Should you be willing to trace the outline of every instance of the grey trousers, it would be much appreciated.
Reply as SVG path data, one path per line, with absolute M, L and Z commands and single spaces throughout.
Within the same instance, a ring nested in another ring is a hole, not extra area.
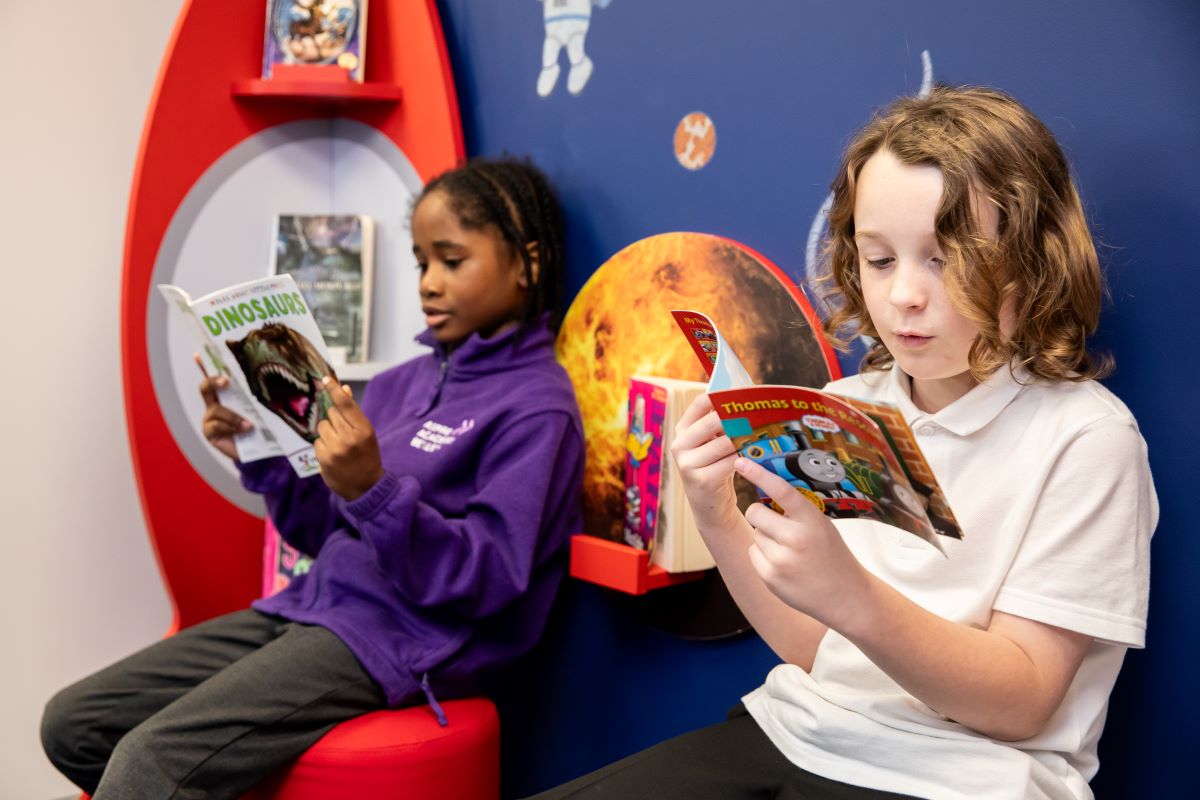
M 42 743 L 48 758 L 62 773 L 97 800 L 237 798 L 282 765 L 296 758 L 337 723 L 386 706 L 384 694 L 338 637 L 324 628 L 299 624 L 248 609 L 206 621 L 152 645 L 61 691 L 48 703 L 42 721 Z
M 807 772 L 786 759 L 739 703 L 726 721 L 673 738 L 536 796 L 532 800 L 916 800 L 911 797 L 844 784 Z

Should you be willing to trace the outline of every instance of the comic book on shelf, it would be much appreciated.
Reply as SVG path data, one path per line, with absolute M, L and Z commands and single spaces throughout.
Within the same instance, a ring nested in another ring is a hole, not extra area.
M 284 540 L 268 515 L 265 521 L 262 587 L 262 596 L 268 597 L 279 592 L 297 577 L 308 572 L 313 564 L 313 559 L 298 550 Z
M 353 81 L 363 82 L 367 10 L 367 0 L 267 0 L 267 10 L 262 78 L 272 79 L 276 64 L 299 64 L 336 67 L 345 70 Z
M 739 452 L 785 480 L 826 515 L 836 518 L 856 517 L 878 520 L 915 534 L 943 552 L 941 537 L 961 539 L 963 534 L 931 469 L 920 450 L 915 437 L 897 407 L 797 386 L 754 385 L 746 370 L 711 320 L 700 312 L 682 310 L 671 312 L 709 376 L 708 393 L 725 431 Z
M 672 435 L 677 421 L 694 398 L 705 391 L 706 383 L 649 376 L 633 376 L 630 381 L 628 431 L 625 450 L 625 515 L 623 534 L 626 544 L 649 552 L 651 562 L 670 572 L 686 572 L 707 569 L 715 564 L 696 528 L 691 509 L 678 486 L 678 471 L 669 453 Z
M 331 362 L 336 366 L 368 360 L 373 271 L 374 223 L 370 217 L 356 214 L 280 214 L 273 219 L 272 230 L 271 274 L 291 274 L 308 305 L 326 343 Z
M 244 463 L 283 454 L 300 477 L 317 474 L 319 467 L 313 448 L 319 423 L 326 415 L 332 401 L 321 384 L 325 376 L 335 376 L 322 335 L 292 276 L 280 275 L 242 283 L 193 299 L 183 288 L 159 283 L 160 294 L 187 319 L 197 336 L 208 375 L 226 375 L 230 385 L 219 392 L 221 403 L 253 424 L 252 429 L 235 437 L 238 459 Z

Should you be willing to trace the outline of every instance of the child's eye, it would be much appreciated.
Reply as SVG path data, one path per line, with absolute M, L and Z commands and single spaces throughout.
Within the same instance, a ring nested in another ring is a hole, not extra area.
M 895 260 L 891 257 L 884 257 L 886 258 L 874 259 L 866 259 L 867 264 L 873 268 L 880 269 L 887 267 Z
M 420 272 L 424 273 L 427 269 L 428 264 L 423 262 L 417 261 L 415 264 L 416 269 Z
M 935 256 L 930 259 L 932 263 L 939 268 L 944 268 L 946 263 L 944 258 Z
M 447 267 L 451 269 L 455 269 L 462 263 L 463 259 L 459 258 L 447 258 L 443 260 L 443 264 Z

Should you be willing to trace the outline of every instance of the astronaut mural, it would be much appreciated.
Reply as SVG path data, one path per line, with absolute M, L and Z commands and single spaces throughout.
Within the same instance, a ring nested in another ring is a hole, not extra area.
M 566 48 L 569 67 L 567 78 L 567 89 L 570 94 L 577 95 L 583 90 L 593 72 L 593 62 L 585 53 L 584 45 L 590 23 L 593 5 L 605 9 L 612 0 L 539 0 L 543 5 L 545 36 L 543 51 L 542 68 L 537 81 L 537 91 L 540 97 L 548 97 L 556 86 L 561 73 L 560 58 L 562 48 Z

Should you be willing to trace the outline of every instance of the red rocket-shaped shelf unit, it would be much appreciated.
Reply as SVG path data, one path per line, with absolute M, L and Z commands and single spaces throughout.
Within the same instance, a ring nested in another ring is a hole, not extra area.
M 246 605 L 259 593 L 263 522 L 216 491 L 185 455 L 168 424 L 153 379 L 148 347 L 163 331 L 148 331 L 148 307 L 162 302 L 152 286 L 155 266 L 169 226 L 190 190 L 223 155 L 247 139 L 277 126 L 308 119 L 348 119 L 377 130 L 402 152 L 423 181 L 462 160 L 464 149 L 454 84 L 434 0 L 374 0 L 370 1 L 364 83 L 358 84 L 327 74 L 301 70 L 260 81 L 265 25 L 264 3 L 188 0 L 182 8 L 157 78 L 141 138 L 128 211 L 122 279 L 122 348 L 124 391 L 129 439 L 142 506 L 163 575 L 175 604 L 175 624 L 182 627 Z

